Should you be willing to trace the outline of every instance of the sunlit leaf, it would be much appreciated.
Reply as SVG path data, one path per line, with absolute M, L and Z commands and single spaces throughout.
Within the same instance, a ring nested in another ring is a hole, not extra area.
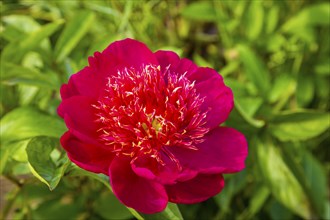
M 279 114 L 275 117 L 269 127 L 269 130 L 274 136 L 283 141 L 287 141 L 306 140 L 318 136 L 329 128 L 330 122 L 329 113 L 324 113 L 308 111 L 297 111 L 295 112 L 287 112 Z
M 19 39 L 16 41 L 11 42 L 9 45 L 4 48 L 2 55 L 2 59 L 6 60 L 10 62 L 16 62 L 20 61 L 24 54 L 28 51 L 34 49 L 38 46 L 39 46 L 42 40 L 48 37 L 54 33 L 63 23 L 63 20 L 59 20 L 54 22 L 43 26 L 39 29 L 35 31 L 30 33 L 23 40 Z
M 306 26 L 323 25 L 328 26 L 330 23 L 330 3 L 321 3 L 312 5 L 306 7 L 297 14 L 295 15 L 285 23 L 282 27 L 283 30 L 289 32 L 293 32 L 293 33 L 299 29 Z
M 193 20 L 200 21 L 216 21 L 217 17 L 216 18 L 216 13 L 213 6 L 211 1 L 205 1 L 201 2 L 198 2 L 192 3 L 185 7 L 181 13 L 183 17 Z
M 267 22 L 266 29 L 266 33 L 270 34 L 271 33 L 275 30 L 277 25 L 279 21 L 279 8 L 275 6 L 274 6 L 272 7 L 271 7 L 267 15 Z
M 280 149 L 276 147 L 269 141 L 262 143 L 256 140 L 257 144 L 257 160 L 261 174 L 266 182 L 272 194 L 276 199 L 293 212 L 302 217 L 308 220 L 311 216 L 310 207 L 307 197 L 302 188 L 302 187 L 297 180 L 282 158 L 282 153 Z
M 72 20 L 67 23 L 65 28 L 61 34 L 59 39 L 56 44 L 55 49 L 55 56 L 57 61 L 59 62 L 63 60 L 73 49 L 87 32 L 94 19 L 94 14 L 91 12 L 83 11 L 76 15 Z
M 59 145 L 58 139 L 51 138 L 47 137 L 34 137 L 28 144 L 26 150 L 28 157 L 29 165 L 30 163 L 32 173 L 41 181 L 46 184 L 49 188 L 51 190 L 55 189 L 62 177 L 66 169 L 69 164 L 69 160 L 66 156 L 62 158 L 56 163 L 51 159 L 50 155 L 54 148 Z
M 247 12 L 246 24 L 245 28 L 247 35 L 250 38 L 248 39 L 255 40 L 261 33 L 263 28 L 264 16 L 264 11 L 262 5 L 262 1 L 252 1 L 250 4 L 250 5 Z
M 46 74 L 42 74 L 36 70 L 25 67 L 11 63 L 7 62 L 2 62 L 1 69 L 1 82 L 5 84 L 12 85 L 19 84 L 30 85 L 55 89 L 59 88 L 59 84 L 58 80 L 55 75 Z
M 16 140 L 20 140 L 33 137 L 38 136 L 60 137 L 66 130 L 64 122 L 57 117 L 48 115 L 34 108 L 30 107 L 22 107 L 14 110 L 5 115 L 0 122 L 1 131 L 0 129 L 1 141 L 3 142 L 7 142 Z
M 245 99 L 243 102 L 243 97 L 241 101 L 241 99 L 236 99 L 236 103 L 235 106 L 238 111 L 245 120 L 247 122 L 251 125 L 255 127 L 260 128 L 264 126 L 265 124 L 266 123 L 262 120 L 257 119 L 253 118 L 253 116 L 254 114 L 261 105 L 262 104 L 262 100 L 257 98 Z
M 269 73 L 264 64 L 261 60 L 250 48 L 245 45 L 240 45 L 239 44 L 238 49 L 240 55 L 240 59 L 243 64 L 245 72 L 247 76 L 259 91 L 261 96 L 267 96 L 268 92 L 270 88 L 270 78 Z

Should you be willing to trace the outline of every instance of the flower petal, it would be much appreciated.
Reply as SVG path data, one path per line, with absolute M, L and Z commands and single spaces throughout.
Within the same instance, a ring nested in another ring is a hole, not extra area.
M 64 100 L 73 96 L 86 96 L 96 98 L 98 98 L 102 90 L 102 86 L 106 84 L 105 78 L 96 73 L 96 72 L 93 68 L 89 67 L 85 67 L 80 71 L 76 73 L 71 76 L 67 85 L 65 84 L 61 87 L 61 91 L 60 91 L 62 99 Z
M 188 178 L 193 175 L 193 173 L 189 173 L 185 171 L 182 171 L 174 161 L 170 160 L 170 158 L 162 152 L 158 155 L 164 164 L 162 164 L 154 158 L 153 158 L 148 155 L 141 155 L 135 159 L 132 164 L 132 168 L 135 173 L 140 176 L 149 179 L 155 180 L 163 184 L 172 184 L 176 182 L 178 178 Z
M 206 122 L 207 120 L 206 126 L 211 128 L 215 128 L 225 121 L 228 117 L 234 105 L 233 98 L 233 94 L 230 88 L 225 85 L 221 76 L 214 70 L 210 68 L 200 68 L 195 72 L 187 77 L 192 81 L 196 81 L 196 90 L 200 93 L 202 97 L 206 97 L 202 106 L 202 111 L 208 111 Z
M 126 39 L 114 42 L 107 48 L 102 52 L 102 57 L 103 59 L 99 61 L 99 66 L 106 70 L 111 70 L 111 69 L 116 71 L 123 68 L 130 68 L 141 69 L 142 66 L 147 65 L 158 65 L 157 59 L 153 53 L 149 49 L 146 45 L 138 41 L 128 38 Z
M 188 181 L 182 182 L 172 185 L 166 185 L 165 187 L 169 197 L 169 202 L 188 204 L 196 203 L 204 201 L 217 194 L 223 189 L 224 185 L 224 180 L 221 174 L 214 174 L 210 175 L 200 174 L 198 176 Z
M 72 75 L 67 85 L 61 88 L 61 96 L 63 100 L 74 95 L 79 95 L 97 98 L 103 90 L 103 86 L 105 86 L 108 77 L 114 74 L 117 74 L 117 71 L 126 68 L 130 68 L 141 69 L 145 65 L 153 64 L 151 65 L 159 65 L 154 54 L 150 51 L 146 45 L 138 41 L 131 39 L 124 39 L 126 40 L 117 41 L 109 45 L 102 53 L 98 52 L 94 53 L 95 56 L 89 57 L 89 65 L 77 73 Z
M 194 72 L 198 69 L 197 65 L 188 59 L 185 58 L 181 59 L 180 58 L 177 54 L 171 51 L 164 51 L 160 50 L 155 53 L 155 54 L 159 64 L 162 72 L 170 71 L 177 74 L 182 75 L 186 73 L 189 75 L 190 74 Z
M 58 108 L 58 113 L 64 120 L 71 133 L 77 137 L 85 141 L 96 144 L 98 137 L 97 130 L 99 128 L 96 121 L 96 115 L 92 106 L 95 102 L 94 100 L 88 97 L 80 96 L 74 96 L 67 99 L 63 100 Z
M 156 182 L 139 176 L 134 173 L 131 167 L 130 162 L 127 158 L 121 157 L 116 157 L 111 164 L 109 171 L 110 182 L 114 193 L 122 203 L 129 207 L 133 208 L 138 211 L 148 214 L 159 212 L 165 209 L 168 202 L 168 198 L 164 186 Z
M 200 171 L 198 172 L 206 174 L 225 173 L 230 173 L 237 172 L 245 168 L 245 163 L 244 163 L 248 153 L 247 143 L 245 137 L 239 132 L 231 128 L 223 127 L 218 127 L 209 132 L 205 137 L 205 141 L 197 146 L 198 150 L 190 150 L 178 147 L 174 147 L 168 148 L 175 156 L 180 162 L 183 167 L 187 167 L 190 169 Z
M 102 173 L 108 176 L 108 171 L 109 167 L 114 155 L 110 152 L 101 147 L 88 144 L 82 142 L 68 131 L 62 136 L 60 140 L 61 144 L 66 151 L 71 161 L 72 161 L 80 167 L 86 170 L 97 173 Z
M 206 127 L 214 128 L 225 121 L 229 115 L 234 105 L 233 100 L 233 96 L 232 92 L 230 88 L 226 87 L 221 76 L 214 70 L 210 68 L 205 68 L 203 67 L 199 68 L 191 61 L 187 59 L 180 59 L 176 53 L 169 51 L 163 51 L 159 50 L 155 54 L 161 67 L 162 72 L 171 71 L 180 75 L 186 73 L 188 78 L 191 82 L 195 82 L 197 91 L 201 94 L 202 97 L 205 97 L 205 101 L 202 107 L 202 111 L 209 111 L 207 116 L 207 120 Z

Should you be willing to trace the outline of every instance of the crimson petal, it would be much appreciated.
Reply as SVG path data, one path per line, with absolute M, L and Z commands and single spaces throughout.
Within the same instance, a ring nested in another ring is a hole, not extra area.
M 110 74 L 107 72 L 115 70 L 114 74 L 119 70 L 126 68 L 134 68 L 140 70 L 143 65 L 153 65 L 157 66 L 158 62 L 155 56 L 149 48 L 144 44 L 138 41 L 131 39 L 127 38 L 127 39 L 119 41 L 114 42 L 98 56 L 103 59 L 98 60 L 98 64 L 103 70 L 104 74 Z
M 86 170 L 97 173 L 102 173 L 108 175 L 109 166 L 112 160 L 114 155 L 110 152 L 107 151 L 101 147 L 95 146 L 88 144 L 82 142 L 68 131 L 61 137 L 60 141 L 62 146 L 66 150 L 71 161 L 72 161 L 80 167 Z
M 101 85 L 105 85 L 107 78 L 112 75 L 117 73 L 117 71 L 126 68 L 133 68 L 140 69 L 144 65 L 153 65 L 157 66 L 158 64 L 157 60 L 154 54 L 150 51 L 146 45 L 138 41 L 131 39 L 124 39 L 126 40 L 117 41 L 111 44 L 102 53 L 98 52 L 94 53 L 95 56 L 89 57 L 89 67 L 86 67 L 77 73 L 72 75 L 67 85 L 64 85 L 61 89 L 61 95 L 62 99 L 66 99 L 75 95 L 82 95 L 97 98 L 103 90 Z
M 185 58 L 181 59 L 180 58 L 177 54 L 171 51 L 164 51 L 160 50 L 155 53 L 155 55 L 161 68 L 162 73 L 163 72 L 170 71 L 177 74 L 182 75 L 186 73 L 188 75 L 194 72 L 198 69 L 197 65 L 188 59 Z
M 233 98 L 233 94 L 230 88 L 225 85 L 221 76 L 214 70 L 210 68 L 200 68 L 188 77 L 192 81 L 196 81 L 196 88 L 203 98 L 205 96 L 205 100 L 202 106 L 202 111 L 208 111 L 206 122 L 207 120 L 206 126 L 212 128 L 216 127 L 227 119 L 234 105 Z
M 74 96 L 67 99 L 63 100 L 57 110 L 59 115 L 64 118 L 65 122 L 71 133 L 83 140 L 92 143 L 97 143 L 98 134 L 97 133 L 98 127 L 96 121 L 96 116 L 92 105 L 96 103 L 92 98 L 81 96 Z
M 209 132 L 205 137 L 205 141 L 197 146 L 198 150 L 194 151 L 178 147 L 172 147 L 168 149 L 171 151 L 180 162 L 183 167 L 188 167 L 189 169 L 196 170 L 200 173 L 210 174 L 223 173 L 231 173 L 240 171 L 245 168 L 245 160 L 248 154 L 247 143 L 245 137 L 239 132 L 231 128 L 225 127 L 219 127 Z
M 130 162 L 127 158 L 120 157 L 116 157 L 111 164 L 109 171 L 110 183 L 112 187 L 114 193 L 121 202 L 127 206 L 133 208 L 138 211 L 143 213 L 150 214 L 161 211 L 165 209 L 168 202 L 168 198 L 165 190 L 163 185 L 154 181 L 139 176 L 134 173 L 131 167 Z
M 221 174 L 214 174 L 210 175 L 200 174 L 198 176 L 188 181 L 182 182 L 172 185 L 166 185 L 166 190 L 168 194 L 170 202 L 187 204 L 191 204 L 200 202 L 204 201 L 217 194 L 223 189 L 224 185 L 224 180 Z

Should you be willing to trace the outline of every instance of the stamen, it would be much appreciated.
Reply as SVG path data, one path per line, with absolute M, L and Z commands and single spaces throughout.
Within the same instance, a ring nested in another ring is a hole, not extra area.
M 161 165 L 165 165 L 160 156 L 160 152 L 162 152 L 181 169 L 180 163 L 170 151 L 170 147 L 180 147 L 190 150 L 199 150 L 196 145 L 204 141 L 203 137 L 210 130 L 205 127 L 205 120 L 207 113 L 200 110 L 205 98 L 200 96 L 195 89 L 195 81 L 191 82 L 186 77 L 187 73 L 180 75 L 170 72 L 169 65 L 163 74 L 160 70 L 160 66 L 147 65 L 140 69 L 127 68 L 108 78 L 104 92 L 97 105 L 91 105 L 96 110 L 97 122 L 101 124 L 101 128 L 97 131 L 101 140 L 118 155 L 122 155 L 131 157 L 133 161 L 141 155 L 148 155 L 152 158 L 155 158 Z

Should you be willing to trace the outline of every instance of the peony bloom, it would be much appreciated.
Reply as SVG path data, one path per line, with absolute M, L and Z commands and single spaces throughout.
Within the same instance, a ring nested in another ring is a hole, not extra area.
M 58 109 L 58 114 L 65 120 L 68 130 L 61 138 L 61 143 L 71 160 L 81 168 L 93 172 L 108 175 L 114 193 L 123 204 L 144 213 L 155 213 L 163 210 L 169 202 L 190 204 L 203 201 L 219 193 L 224 186 L 223 174 L 241 171 L 245 167 L 244 162 L 247 156 L 247 144 L 243 135 L 234 129 L 226 127 L 219 127 L 227 118 L 233 107 L 233 95 L 231 90 L 225 85 L 221 76 L 214 69 L 198 67 L 188 59 L 181 59 L 174 52 L 166 51 L 151 52 L 143 43 L 130 39 L 113 43 L 101 53 L 97 52 L 89 60 L 89 66 L 71 76 L 69 82 L 61 87 L 62 102 Z

